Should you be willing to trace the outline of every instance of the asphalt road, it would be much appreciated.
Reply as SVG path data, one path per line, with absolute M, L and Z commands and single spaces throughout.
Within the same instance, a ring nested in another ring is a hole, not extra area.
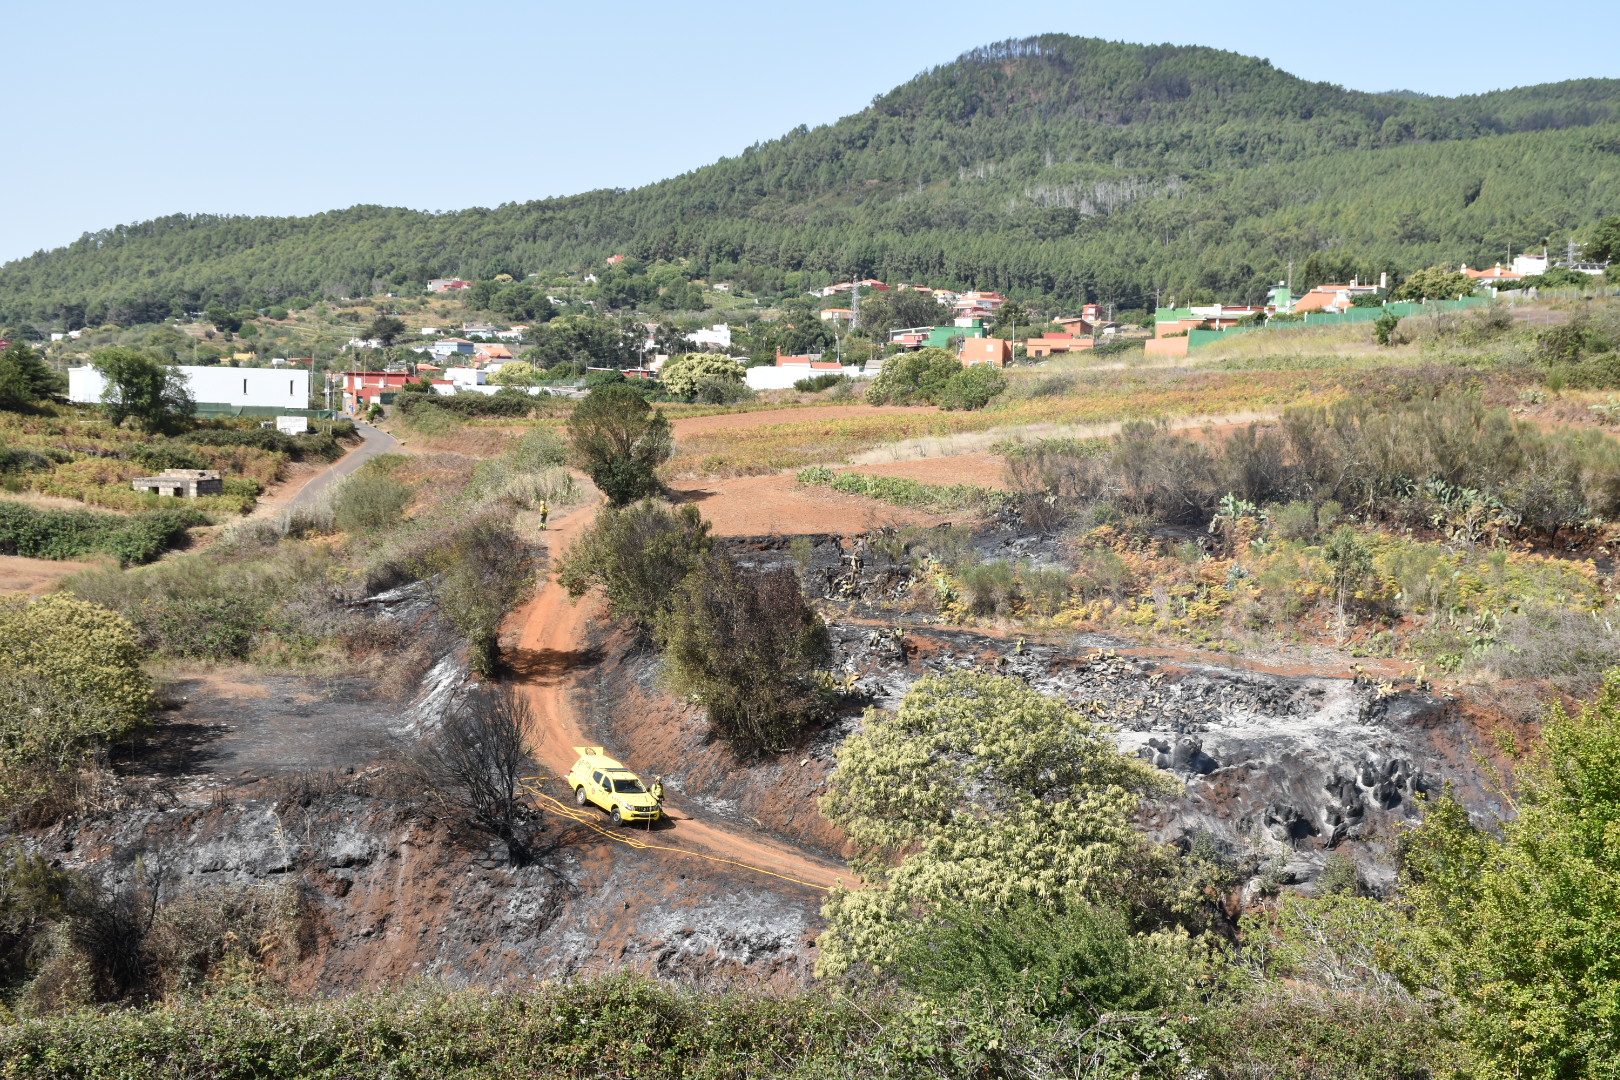
M 361 446 L 352 450 L 326 470 L 310 479 L 289 504 L 289 508 L 309 505 L 328 487 L 353 473 L 367 461 L 379 455 L 397 450 L 401 444 L 394 437 L 357 420 L 356 427 L 364 442 Z

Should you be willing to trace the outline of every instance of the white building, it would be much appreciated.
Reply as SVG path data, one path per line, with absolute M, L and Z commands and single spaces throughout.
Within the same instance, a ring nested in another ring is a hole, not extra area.
M 284 370 L 211 366 L 180 366 L 174 369 L 184 376 L 193 399 L 200 405 L 302 409 L 309 409 L 310 373 L 304 370 Z M 69 400 L 76 403 L 100 404 L 106 384 L 104 377 L 92 366 L 69 368 Z
M 728 324 L 716 324 L 711 327 L 695 331 L 688 336 L 693 345 L 700 346 L 710 345 L 715 347 L 730 349 L 732 342 L 732 335 Z
M 458 387 L 467 386 L 479 386 L 487 384 L 487 375 L 486 370 L 468 367 L 451 367 L 444 370 L 442 374 L 450 383 Z
M 1549 257 L 1545 254 L 1539 255 L 1521 254 L 1513 257 L 1511 265 L 1511 272 L 1525 276 L 1538 276 L 1546 273 L 1549 265 Z

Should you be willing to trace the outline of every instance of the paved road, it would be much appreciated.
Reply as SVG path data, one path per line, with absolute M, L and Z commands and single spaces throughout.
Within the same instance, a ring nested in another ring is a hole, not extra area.
M 311 478 L 290 502 L 288 508 L 310 505 L 326 489 L 336 482 L 350 475 L 371 458 L 397 450 L 401 444 L 394 437 L 357 420 L 356 427 L 364 441 L 363 445 L 351 451 L 327 469 Z

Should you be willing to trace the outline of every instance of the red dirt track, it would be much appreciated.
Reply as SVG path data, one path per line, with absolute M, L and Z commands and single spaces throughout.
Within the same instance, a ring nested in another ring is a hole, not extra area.
M 591 601 L 572 602 L 564 589 L 548 576 L 534 599 L 516 614 L 519 641 L 512 659 L 534 715 L 531 751 L 548 775 L 562 777 L 577 759 L 572 747 L 596 742 L 585 734 L 570 695 L 578 679 L 589 677 L 589 662 L 582 648 Z M 838 882 L 853 886 L 855 878 L 846 867 L 811 857 L 787 845 L 694 817 L 669 798 L 665 807 L 673 827 L 635 836 L 654 844 L 686 848 L 799 882 L 827 889 Z M 549 529 L 553 559 L 579 531 L 593 520 L 595 507 L 588 507 L 556 520 Z M 560 784 L 552 784 L 551 793 L 563 798 L 570 797 Z

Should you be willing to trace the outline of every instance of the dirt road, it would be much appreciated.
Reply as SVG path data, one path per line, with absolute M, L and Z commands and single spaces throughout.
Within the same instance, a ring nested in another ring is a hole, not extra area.
M 582 646 L 591 601 L 583 600 L 577 604 L 548 576 L 534 600 L 517 614 L 520 638 L 513 660 L 535 716 L 533 754 L 548 775 L 562 776 L 577 759 L 572 747 L 595 742 L 585 735 L 570 696 L 576 680 L 588 677 L 590 661 Z M 783 843 L 694 816 L 676 801 L 665 800 L 672 827 L 656 831 L 644 838 L 658 844 L 688 848 L 822 887 L 855 880 L 847 868 L 809 856 Z M 551 551 L 554 559 L 594 516 L 595 508 L 590 506 L 554 521 L 551 528 Z M 559 786 L 552 793 L 567 797 Z

